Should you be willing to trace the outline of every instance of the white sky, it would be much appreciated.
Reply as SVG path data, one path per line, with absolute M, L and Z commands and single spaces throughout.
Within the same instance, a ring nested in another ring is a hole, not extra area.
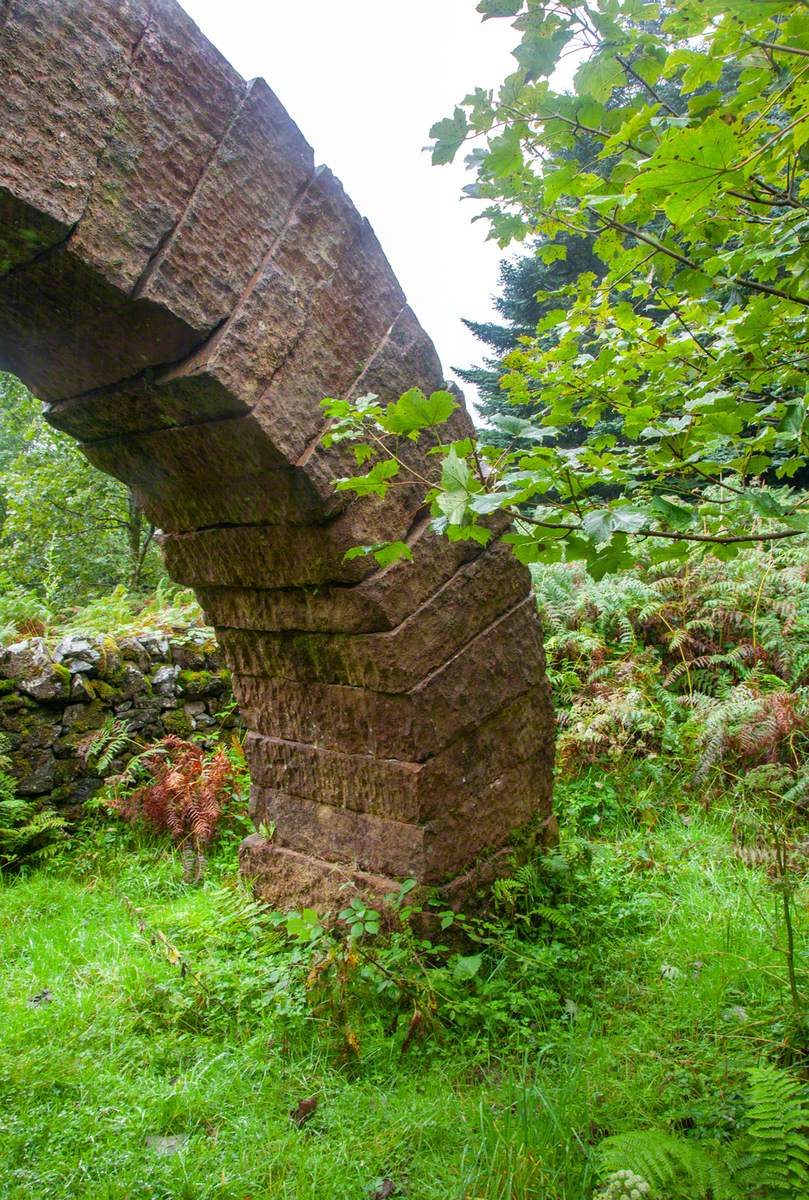
M 472 0 L 264 0 L 180 0 L 203 31 L 246 79 L 263 75 L 314 148 L 317 161 L 328 165 L 341 180 L 360 211 L 370 220 L 414 310 L 436 344 L 446 372 L 481 361 L 484 349 L 461 323 L 462 316 L 481 321 L 491 315 L 501 253 L 495 242 L 485 242 L 487 224 L 470 222 L 479 205 L 458 199 L 466 178 L 462 163 L 434 168 L 423 151 L 431 124 L 451 113 L 455 104 L 475 86 L 496 86 L 516 65 L 510 54 L 520 37 L 504 19 L 482 23 Z

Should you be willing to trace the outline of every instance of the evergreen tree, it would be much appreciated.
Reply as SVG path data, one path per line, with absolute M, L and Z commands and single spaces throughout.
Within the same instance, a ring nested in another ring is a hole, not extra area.
M 605 265 L 594 254 L 590 240 L 561 234 L 553 242 L 534 247 L 525 256 L 512 260 L 503 260 L 500 269 L 500 293 L 494 299 L 494 307 L 504 321 L 478 322 L 464 319 L 464 323 L 481 343 L 491 351 L 480 366 L 453 369 L 463 381 L 476 387 L 479 395 L 477 406 L 486 427 L 502 416 L 531 417 L 532 407 L 514 405 L 499 383 L 508 370 L 503 360 L 518 346 L 521 337 L 535 337 L 538 321 L 555 306 L 552 293 L 572 282 L 584 272 L 592 272 L 601 278 Z M 507 435 L 494 433 L 493 440 L 512 441 Z M 543 261 L 543 252 L 552 261 Z

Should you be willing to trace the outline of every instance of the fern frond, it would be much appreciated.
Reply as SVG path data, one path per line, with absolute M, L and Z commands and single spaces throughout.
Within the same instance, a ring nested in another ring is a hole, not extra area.
M 809 1126 L 809 1099 L 806 1087 L 785 1071 L 772 1066 L 762 1066 L 750 1072 L 750 1102 L 746 1149 L 750 1157 L 750 1166 L 742 1174 L 753 1194 L 759 1194 L 771 1200 L 788 1200 L 809 1195 L 809 1138 L 806 1131 Z
M 648 1180 L 655 1192 L 667 1198 L 676 1190 L 697 1200 L 740 1200 L 743 1195 L 736 1186 L 728 1168 L 697 1144 L 659 1130 L 650 1130 L 613 1135 L 599 1144 L 596 1154 L 600 1171 L 605 1174 L 623 1169 L 630 1169 Z

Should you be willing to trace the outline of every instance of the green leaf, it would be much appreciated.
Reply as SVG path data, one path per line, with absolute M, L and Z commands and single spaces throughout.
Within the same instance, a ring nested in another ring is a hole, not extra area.
M 615 58 L 605 54 L 599 54 L 581 65 L 574 76 L 574 82 L 578 96 L 588 96 L 600 103 L 606 101 L 611 95 L 614 89 L 621 87 L 626 81 L 624 71 Z
M 399 435 L 411 435 L 427 428 L 431 428 L 445 423 L 458 407 L 458 403 L 449 392 L 441 390 L 433 392 L 428 399 L 418 387 L 405 392 L 395 403 L 389 405 L 380 423 L 387 432 Z
M 523 166 L 522 139 L 518 129 L 509 129 L 503 134 L 490 139 L 488 153 L 483 161 L 483 166 L 486 172 L 498 179 L 515 173 Z
M 779 518 L 784 514 L 785 510 L 772 493 L 764 490 L 756 490 L 749 493 L 748 500 L 752 509 L 758 516 Z
M 374 558 L 381 567 L 385 567 L 403 559 L 412 561 L 413 557 L 411 549 L 405 542 L 400 541 L 396 541 L 379 546 L 373 550 Z
M 469 499 L 467 491 L 451 490 L 439 494 L 436 499 L 436 503 L 440 511 L 444 514 L 451 525 L 459 525 L 463 523 Z
M 480 0 L 476 11 L 484 15 L 484 20 L 515 16 L 522 9 L 523 0 Z
M 384 459 L 374 465 L 366 475 L 337 480 L 336 490 L 347 491 L 353 491 L 359 496 L 365 496 L 373 494 L 383 497 L 387 494 L 389 480 L 397 475 L 400 469 L 399 463 L 391 459 Z
M 663 206 L 667 217 L 676 225 L 682 225 L 712 203 L 720 189 L 729 183 L 729 173 L 741 156 L 737 135 L 719 116 L 711 115 L 695 129 L 672 129 L 631 186 L 637 193 L 659 188 L 667 193 Z
M 615 530 L 630 533 L 636 533 L 646 525 L 648 518 L 646 513 L 638 508 L 630 507 L 620 507 L 612 510 L 612 516 Z
M 501 493 L 496 492 L 490 493 L 484 493 L 482 492 L 468 497 L 468 505 L 471 510 L 480 515 L 487 515 L 499 510 L 504 506 L 508 504 L 508 498 Z
M 467 956 L 460 956 L 454 961 L 452 972 L 455 979 L 461 981 L 468 981 L 475 977 L 480 971 L 482 964 L 482 954 Z
M 551 34 L 545 33 L 528 33 L 513 53 L 524 73 L 526 81 L 530 82 L 551 75 L 555 68 L 561 51 L 570 39 L 571 33 L 566 27 Z
M 687 529 L 694 524 L 696 517 L 694 511 L 657 495 L 650 503 L 650 513 L 668 528 L 679 531 Z
M 439 165 L 451 163 L 465 140 L 469 131 L 467 118 L 461 107 L 456 107 L 453 117 L 444 119 L 436 123 L 430 130 L 430 136 L 437 139 L 432 151 L 432 161 L 434 165 Z
M 471 480 L 471 470 L 466 460 L 460 456 L 453 446 L 442 463 L 442 472 L 441 479 L 442 487 L 448 491 L 454 491 L 463 490 L 465 495 L 469 488 Z
M 582 521 L 582 530 L 593 540 L 597 546 L 608 542 L 616 528 L 613 513 L 608 509 L 597 509 L 586 513 Z
M 348 549 L 343 556 L 344 562 L 349 562 L 361 557 L 366 556 L 373 552 L 373 547 L 369 545 L 358 545 Z

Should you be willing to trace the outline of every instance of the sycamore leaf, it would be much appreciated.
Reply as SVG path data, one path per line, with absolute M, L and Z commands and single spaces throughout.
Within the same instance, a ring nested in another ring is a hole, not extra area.
M 471 470 L 465 459 L 460 457 L 453 446 L 442 463 L 442 475 L 441 479 L 442 487 L 448 491 L 454 491 L 463 490 L 464 494 L 468 491 L 471 479 Z
M 561 51 L 570 39 L 571 31 L 565 27 L 551 34 L 527 34 L 520 45 L 513 51 L 514 56 L 525 74 L 526 81 L 530 82 L 551 75 L 555 68 Z
M 436 503 L 439 509 L 443 513 L 450 525 L 462 525 L 469 498 L 467 491 L 453 490 L 440 493 L 436 498 Z
M 434 165 L 442 165 L 452 162 L 466 138 L 469 128 L 466 116 L 461 107 L 456 107 L 453 117 L 444 119 L 436 123 L 430 130 L 430 136 L 437 140 L 432 149 L 432 161 Z
M 388 490 L 388 481 L 398 474 L 400 468 L 398 462 L 391 459 L 385 459 L 375 464 L 366 475 L 338 480 L 335 486 L 336 490 L 347 491 L 353 491 L 359 496 L 375 494 L 384 497 Z
M 508 504 L 508 497 L 501 493 L 495 492 L 493 493 L 482 493 L 476 494 L 468 498 L 469 508 L 474 512 L 478 514 L 485 515 L 497 511 L 506 504 Z
M 426 428 L 431 428 L 444 423 L 459 406 L 451 394 L 446 391 L 435 391 L 428 397 L 417 387 L 406 392 L 394 403 L 389 405 L 380 423 L 387 432 L 399 435 L 410 435 Z
M 503 134 L 490 139 L 488 153 L 483 161 L 483 166 L 487 172 L 496 178 L 502 178 L 513 174 L 521 168 L 523 162 L 522 151 L 522 139 L 520 133 L 517 129 L 511 128 Z
M 597 509 L 586 513 L 582 521 L 582 530 L 599 546 L 609 541 L 615 529 L 614 519 L 611 511 L 606 509 Z
M 587 61 L 580 66 L 574 78 L 577 95 L 590 97 L 598 102 L 605 102 L 615 89 L 625 83 L 624 71 L 616 59 L 605 54 L 601 54 Z
M 753 491 L 748 498 L 751 508 L 758 516 L 765 517 L 781 517 L 784 513 L 784 509 L 770 491 Z
M 476 11 L 482 14 L 484 21 L 490 19 L 515 16 L 519 12 L 522 7 L 523 0 L 481 0 L 478 5 Z
M 447 527 L 447 537 L 450 542 L 456 542 L 464 540 L 473 540 L 485 547 L 492 538 L 492 531 L 483 526 L 471 524 L 464 525 L 451 525 Z
M 695 515 L 692 510 L 668 500 L 663 497 L 657 496 L 650 502 L 650 513 L 668 527 L 674 530 L 684 530 L 688 528 L 694 523 Z
M 413 555 L 409 546 L 404 541 L 395 541 L 388 543 L 379 545 L 373 549 L 374 558 L 381 567 L 385 567 L 403 559 L 412 561 Z
M 549 431 L 538 428 L 535 423 L 516 416 L 506 414 L 495 417 L 492 421 L 492 425 L 499 431 L 514 439 L 520 439 L 532 441 L 544 441 L 549 436 Z
M 595 509 L 585 514 L 582 523 L 582 530 L 598 545 L 602 545 L 609 541 L 615 532 L 636 533 L 646 524 L 647 518 L 645 512 L 629 507 L 612 509 Z
M 739 158 L 738 138 L 725 122 L 715 115 L 711 115 L 697 128 L 671 130 L 631 186 L 635 192 L 659 188 L 667 193 L 663 206 L 666 215 L 673 224 L 684 224 L 709 205 L 726 182 L 733 166 Z

